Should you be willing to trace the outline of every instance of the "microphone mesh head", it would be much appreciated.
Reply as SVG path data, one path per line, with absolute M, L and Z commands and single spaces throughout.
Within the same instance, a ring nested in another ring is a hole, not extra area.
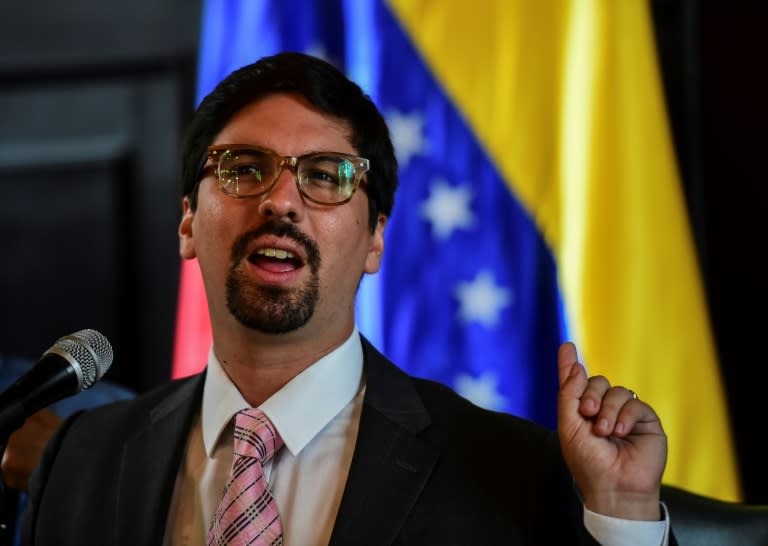
M 52 347 L 67 354 L 71 355 L 80 366 L 82 373 L 82 385 L 80 390 L 88 389 L 99 379 L 103 376 L 112 364 L 113 356 L 113 349 L 105 336 L 93 329 L 84 329 L 59 339 Z

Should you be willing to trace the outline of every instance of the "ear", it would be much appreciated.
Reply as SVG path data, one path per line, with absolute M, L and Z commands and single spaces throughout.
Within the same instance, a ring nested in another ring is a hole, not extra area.
M 194 217 L 194 211 L 193 211 L 188 197 L 184 197 L 182 205 L 183 207 L 183 212 L 178 231 L 179 235 L 179 248 L 180 256 L 185 259 L 192 259 L 196 257 L 196 253 L 194 247 L 193 230 L 192 226 Z
M 371 237 L 371 241 L 368 254 L 366 258 L 364 271 L 369 274 L 376 273 L 379 269 L 384 249 L 384 232 L 388 218 L 383 214 L 379 214 L 377 220 L 377 224 Z

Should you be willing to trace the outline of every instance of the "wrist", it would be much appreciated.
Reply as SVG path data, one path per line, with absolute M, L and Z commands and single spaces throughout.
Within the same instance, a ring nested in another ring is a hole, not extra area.
M 601 493 L 584 497 L 584 506 L 591 511 L 602 515 L 622 519 L 644 521 L 658 521 L 662 519 L 661 507 L 659 494 L 619 493 Z

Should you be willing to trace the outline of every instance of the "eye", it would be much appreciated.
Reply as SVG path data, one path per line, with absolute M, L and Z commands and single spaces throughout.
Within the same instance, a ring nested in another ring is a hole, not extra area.
M 229 170 L 239 178 L 243 178 L 243 177 L 256 179 L 258 181 L 262 181 L 263 177 L 262 166 L 255 164 L 241 164 L 243 165 L 238 165 L 232 169 Z
M 238 150 L 229 152 L 222 157 L 221 166 L 223 180 L 228 182 L 236 180 L 240 183 L 259 183 L 269 180 L 275 168 L 274 159 L 269 155 L 257 150 Z
M 314 168 L 306 171 L 304 174 L 308 183 L 314 184 L 331 185 L 339 185 L 339 180 L 335 173 L 319 168 Z
M 334 155 L 316 155 L 305 158 L 300 167 L 302 178 L 304 183 L 320 186 L 332 186 L 336 187 L 349 185 L 353 181 L 355 174 L 355 168 L 353 164 L 345 158 Z

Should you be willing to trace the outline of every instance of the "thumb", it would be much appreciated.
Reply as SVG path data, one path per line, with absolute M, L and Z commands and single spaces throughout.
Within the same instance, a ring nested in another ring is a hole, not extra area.
M 558 395 L 558 419 L 561 428 L 567 428 L 573 417 L 577 416 L 581 398 L 587 384 L 586 372 L 578 361 L 578 355 L 575 345 L 569 341 L 561 345 L 558 351 L 558 372 L 560 387 Z
M 573 365 L 578 363 L 578 357 L 575 345 L 571 342 L 565 342 L 560 347 L 558 351 L 558 370 L 559 384 L 561 388 L 572 373 Z

